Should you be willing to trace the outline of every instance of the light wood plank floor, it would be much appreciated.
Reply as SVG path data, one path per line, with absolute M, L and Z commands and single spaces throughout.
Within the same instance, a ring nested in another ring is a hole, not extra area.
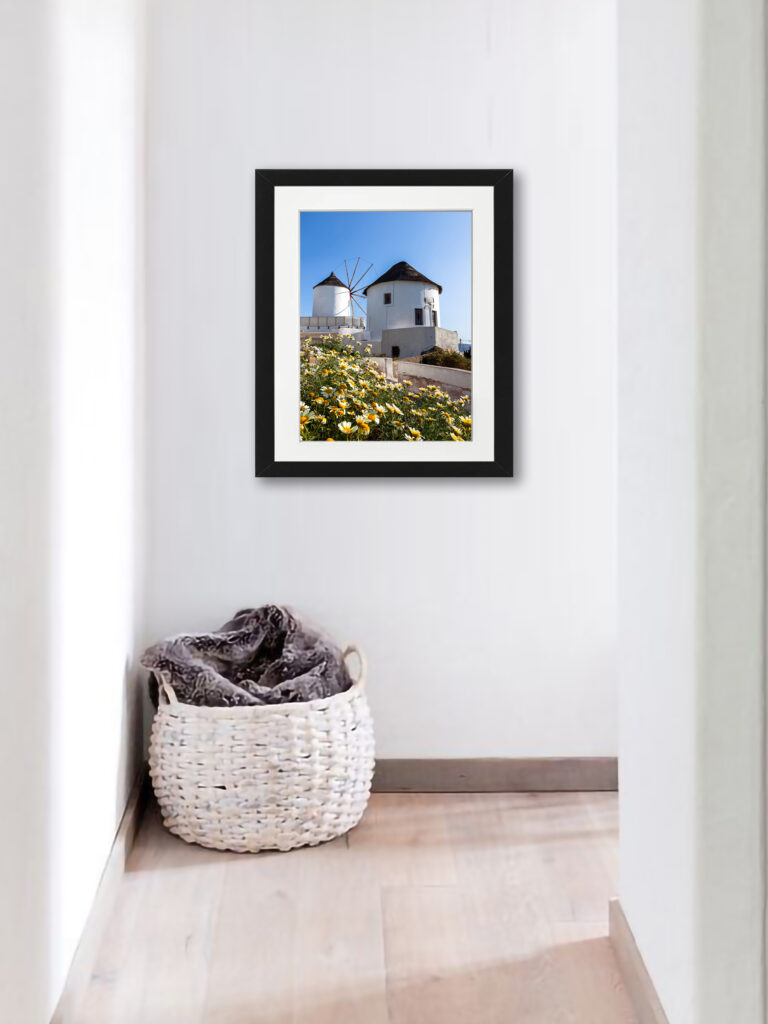
M 607 903 L 617 890 L 616 794 L 549 794 L 486 794 L 375 795 L 362 824 L 348 836 L 324 846 L 281 854 L 229 855 L 189 846 L 166 832 L 152 806 L 142 825 L 100 953 L 78 1024 L 369 1024 L 635 1024 L 607 937 Z

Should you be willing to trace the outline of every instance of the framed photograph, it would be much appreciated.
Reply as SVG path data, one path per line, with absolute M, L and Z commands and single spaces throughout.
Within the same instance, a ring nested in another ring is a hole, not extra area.
M 384 171 L 257 170 L 255 239 L 256 409 L 256 476 L 513 476 L 513 177 L 512 170 Z

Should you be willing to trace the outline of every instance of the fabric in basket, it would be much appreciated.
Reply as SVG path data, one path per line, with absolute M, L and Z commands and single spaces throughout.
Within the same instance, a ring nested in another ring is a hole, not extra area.
M 260 609 L 243 609 L 214 633 L 180 634 L 149 647 L 141 658 L 142 665 L 153 673 L 153 699 L 156 703 L 157 677 L 161 677 L 171 684 L 180 703 L 205 706 L 228 706 L 294 703 L 332 696 L 349 689 L 352 684 L 340 650 L 318 633 L 304 625 L 288 609 L 268 604 Z

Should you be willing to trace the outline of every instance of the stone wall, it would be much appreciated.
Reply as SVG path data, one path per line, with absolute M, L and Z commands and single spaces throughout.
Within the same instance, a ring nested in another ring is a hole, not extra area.
M 413 377 L 417 377 L 434 382 L 450 385 L 468 390 L 472 388 L 472 375 L 471 371 L 451 367 L 399 360 L 395 362 L 395 370 L 397 374 L 406 374 Z
M 378 354 L 393 356 L 393 347 L 397 347 L 400 351 L 396 354 L 404 358 L 421 354 L 435 347 L 458 351 L 459 340 L 457 332 L 438 327 L 425 326 L 421 327 L 412 327 L 386 330 L 382 331 L 382 339 Z

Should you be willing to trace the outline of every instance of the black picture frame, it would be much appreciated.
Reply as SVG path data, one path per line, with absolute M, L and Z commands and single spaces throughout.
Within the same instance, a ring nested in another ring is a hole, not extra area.
M 513 170 L 289 170 L 258 169 L 255 174 L 255 471 L 257 477 L 512 477 L 514 445 L 512 403 L 514 366 L 513 311 Z M 493 188 L 494 265 L 494 460 L 472 461 L 304 462 L 275 460 L 274 443 L 274 279 L 274 190 L 280 186 L 398 186 L 489 186 Z

